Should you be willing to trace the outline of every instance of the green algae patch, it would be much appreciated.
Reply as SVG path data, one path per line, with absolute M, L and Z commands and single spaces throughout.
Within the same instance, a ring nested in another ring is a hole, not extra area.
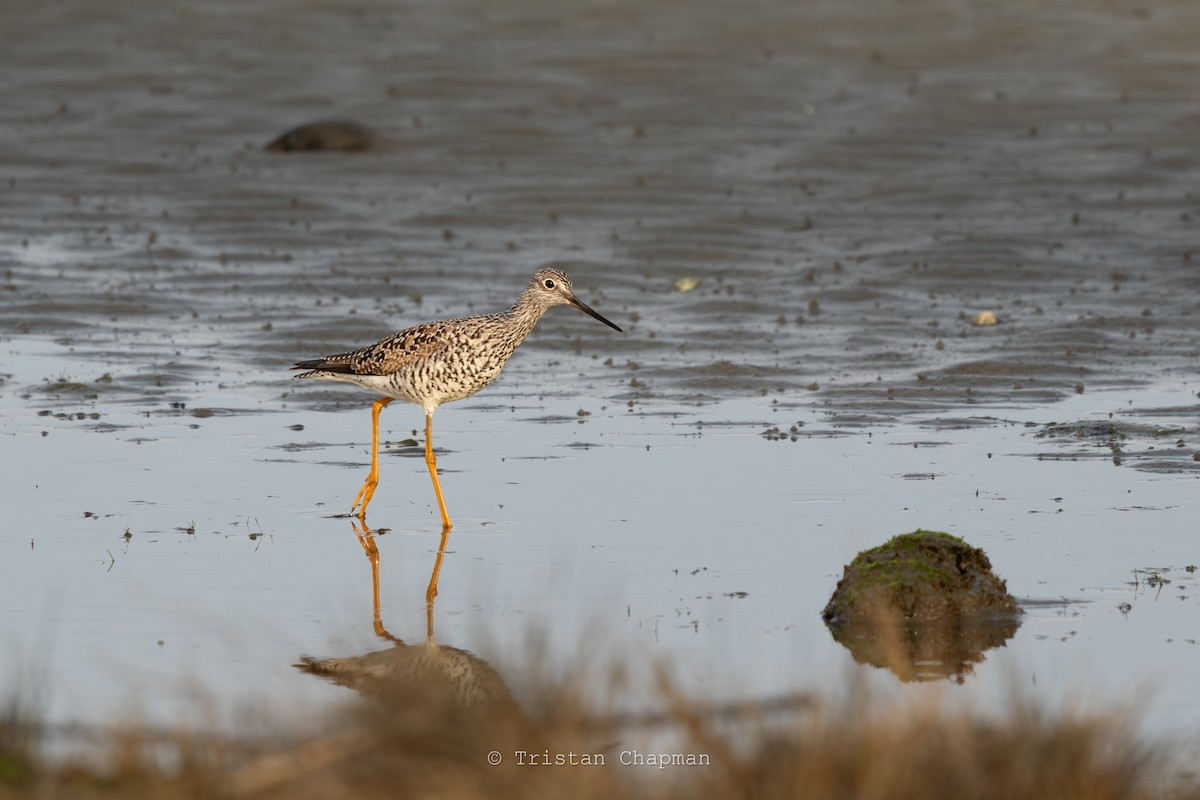
M 894 614 L 905 620 L 939 620 L 962 615 L 991 614 L 1017 615 L 1023 613 L 1015 599 L 1008 593 L 1005 581 L 996 575 L 986 554 L 957 537 L 942 532 L 918 530 L 911 533 L 896 536 L 884 544 L 862 552 L 844 569 L 844 574 L 822 614 L 828 624 L 842 624 L 873 619 L 882 613 Z

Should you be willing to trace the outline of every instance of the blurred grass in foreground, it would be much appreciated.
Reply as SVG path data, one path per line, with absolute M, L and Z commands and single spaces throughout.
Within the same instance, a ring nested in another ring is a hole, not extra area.
M 321 734 L 291 741 L 264 741 L 122 726 L 84 732 L 86 756 L 49 763 L 38 756 L 49 734 L 13 703 L 0 721 L 0 798 L 224 798 L 433 797 L 458 798 L 579 797 L 614 798 L 974 798 L 1078 798 L 1083 799 L 1200 798 L 1197 782 L 1168 768 L 1167 754 L 1138 741 L 1130 716 L 1121 712 L 1044 714 L 1018 698 L 1000 718 L 907 703 L 894 707 L 875 703 L 863 690 L 844 693 L 853 700 L 820 702 L 806 696 L 784 697 L 771 702 L 717 706 L 686 698 L 660 677 L 661 713 L 598 715 L 582 705 L 579 681 L 533 681 L 536 710 L 522 711 L 504 692 L 468 702 L 444 672 L 410 672 L 403 680 L 368 691 L 325 721 Z M 620 762 L 647 740 L 657 742 L 653 750 L 707 755 L 708 766 L 627 766 Z M 604 766 L 532 766 L 528 755 L 604 757 Z M 502 756 L 499 766 L 488 763 L 493 750 Z M 433 649 L 428 659 L 444 659 Z

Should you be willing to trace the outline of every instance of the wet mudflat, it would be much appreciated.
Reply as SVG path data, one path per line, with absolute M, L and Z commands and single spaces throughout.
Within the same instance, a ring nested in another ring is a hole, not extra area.
M 853 553 L 918 526 L 949 531 L 984 549 L 1029 613 L 1014 638 L 973 668 L 961 696 L 997 703 L 1014 680 L 1052 703 L 1083 687 L 1106 699 L 1148 686 L 1154 725 L 1183 730 L 1197 720 L 1194 505 L 1199 453 L 1195 133 L 1200 111 L 1188 81 L 1200 16 L 1188 3 L 989 8 L 968 3 L 691 4 L 483 4 L 465 0 L 428 6 L 212 3 L 177 10 L 131 0 L 117 13 L 52 2 L 21 9 L 21 24 L 1 24 L 0 209 L 0 489 L 5 497 L 3 619 L 5 688 L 40 692 L 52 719 L 106 719 L 135 705 L 157 720 L 198 713 L 189 680 L 221 699 L 216 716 L 253 702 L 293 709 L 336 701 L 344 691 L 292 668 L 299 656 L 353 656 L 382 645 L 372 628 L 369 566 L 345 513 L 366 471 L 369 394 L 289 381 L 292 361 L 358 346 L 421 320 L 507 307 L 535 265 L 563 261 L 583 299 L 627 330 L 621 337 L 564 308 L 550 314 L 487 393 L 439 411 L 437 443 L 454 528 L 434 614 L 438 639 L 504 666 L 528 656 L 530 630 L 546 634 L 554 662 L 630 650 L 673 663 L 684 681 L 718 696 L 763 695 L 836 683 L 854 661 L 825 631 L 818 613 Z M 417 641 L 426 634 L 425 593 L 441 527 L 419 450 L 420 410 L 392 405 L 384 414 L 383 479 L 369 518 L 379 544 L 383 617 L 394 634 Z M 298 122 L 328 117 L 358 119 L 380 135 L 363 153 L 274 153 L 263 145 Z

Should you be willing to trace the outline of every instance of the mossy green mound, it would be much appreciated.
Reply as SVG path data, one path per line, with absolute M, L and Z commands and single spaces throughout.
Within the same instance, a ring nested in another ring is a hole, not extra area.
M 881 615 L 897 615 L 903 619 L 931 621 L 976 614 L 1021 614 L 1021 608 L 1007 590 L 1005 581 L 996 576 L 985 553 L 954 536 L 941 532 L 918 530 L 911 533 L 895 536 L 885 544 L 862 552 L 847 566 L 822 616 L 831 625 L 873 621 Z

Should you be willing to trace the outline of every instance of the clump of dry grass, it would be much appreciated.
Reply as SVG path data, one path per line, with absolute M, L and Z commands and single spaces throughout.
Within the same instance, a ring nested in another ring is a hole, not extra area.
M 599 714 L 586 707 L 579 682 L 539 683 L 540 702 L 529 714 L 507 701 L 466 703 L 447 681 L 428 676 L 372 692 L 329 719 L 323 735 L 285 743 L 249 742 L 127 727 L 94 744 L 86 762 L 48 764 L 39 760 L 37 728 L 11 714 L 0 724 L 0 797 L 56 798 L 358 798 L 613 798 L 915 798 L 1134 800 L 1169 797 L 1200 799 L 1200 788 L 1193 781 L 1166 779 L 1163 755 L 1138 741 L 1128 716 L 1118 712 L 1046 714 L 1019 700 L 1000 718 L 907 703 L 881 709 L 863 692 L 847 693 L 858 700 L 825 704 L 808 697 L 781 698 L 769 703 L 712 705 L 684 695 L 661 680 L 661 714 Z M 622 751 L 661 749 L 664 741 L 673 752 L 707 755 L 707 766 L 623 766 Z M 517 752 L 604 756 L 604 766 L 519 765 Z M 501 753 L 502 764 L 488 763 L 491 752 Z

